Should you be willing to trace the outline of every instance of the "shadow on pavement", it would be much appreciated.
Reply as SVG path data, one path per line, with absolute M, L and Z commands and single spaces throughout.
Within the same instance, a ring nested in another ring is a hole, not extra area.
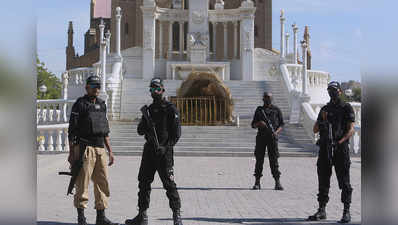
M 318 221 L 314 222 L 308 221 L 304 218 L 249 218 L 215 218 L 197 217 L 194 217 L 190 218 L 182 218 L 183 222 L 191 220 L 192 221 L 209 222 L 214 223 L 237 224 L 244 224 L 248 223 L 251 225 L 268 225 L 270 224 L 275 225 L 282 224 L 299 225 L 308 224 L 312 225 L 321 224 L 341 224 L 336 221 L 327 220 L 323 221 Z M 160 220 L 172 220 L 168 218 L 160 218 L 162 219 L 157 219 Z M 351 224 L 359 225 L 361 223 L 348 223 Z
M 177 187 L 178 190 L 199 190 L 204 191 L 221 190 L 252 190 L 251 188 L 230 188 L 226 187 L 210 188 L 192 187 Z M 254 190 L 253 191 L 270 190 L 275 190 L 272 188 L 263 188 L 260 190 Z M 155 187 L 151 189 L 165 189 L 162 187 Z
M 61 222 L 45 221 L 37 221 L 37 225 L 76 225 L 76 223 L 65 223 Z

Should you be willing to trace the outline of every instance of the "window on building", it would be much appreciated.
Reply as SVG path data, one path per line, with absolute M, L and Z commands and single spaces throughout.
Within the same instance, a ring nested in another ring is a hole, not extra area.
M 129 28 L 128 23 L 125 23 L 125 33 L 127 36 L 129 31 L 128 28 Z
M 254 36 L 257 37 L 258 37 L 258 28 L 256 24 L 254 27 Z

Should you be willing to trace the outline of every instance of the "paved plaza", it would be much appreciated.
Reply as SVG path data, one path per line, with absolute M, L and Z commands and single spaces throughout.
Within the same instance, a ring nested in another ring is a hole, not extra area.
M 175 178 L 182 201 L 182 216 L 184 225 L 223 225 L 248 224 L 252 225 L 271 224 L 319 224 L 304 221 L 307 216 L 315 212 L 318 205 L 316 199 L 317 187 L 316 164 L 316 158 L 306 157 L 291 158 L 287 157 L 280 158 L 281 182 L 285 189 L 284 191 L 273 191 L 274 182 L 271 176 L 267 160 L 265 160 L 262 190 L 249 190 L 254 183 L 253 171 L 255 162 L 253 157 L 175 157 Z M 37 220 L 39 225 L 56 224 L 61 225 L 76 224 L 76 211 L 73 205 L 73 196 L 66 196 L 66 191 L 69 180 L 69 176 L 58 176 L 57 172 L 67 170 L 66 153 L 57 155 L 38 155 L 37 180 L 38 184 L 37 197 Z M 137 190 L 138 184 L 137 177 L 141 157 L 131 156 L 115 156 L 115 164 L 109 168 L 111 197 L 110 206 L 106 213 L 111 220 L 123 224 L 126 218 L 135 216 L 137 212 Z M 157 174 L 152 186 L 151 203 L 148 213 L 150 225 L 167 225 L 172 224 L 171 211 L 168 206 L 168 201 Z M 353 188 L 353 202 L 351 208 L 352 219 L 354 224 L 360 224 L 361 218 L 361 162 L 359 158 L 352 158 L 351 171 L 351 181 Z M 331 182 L 330 201 L 327 207 L 328 219 L 321 224 L 334 224 L 341 218 L 343 205 L 340 201 L 340 193 L 334 171 Z M 92 184 L 89 188 L 90 192 L 89 208 L 85 211 L 89 224 L 95 224 L 95 214 Z

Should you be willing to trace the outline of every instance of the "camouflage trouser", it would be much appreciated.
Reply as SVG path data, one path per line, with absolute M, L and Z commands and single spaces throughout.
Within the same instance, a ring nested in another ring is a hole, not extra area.
M 76 179 L 75 188 L 76 188 L 76 192 L 74 196 L 74 206 L 77 208 L 86 208 L 88 203 L 88 187 L 90 179 L 94 182 L 95 208 L 99 210 L 104 209 L 108 207 L 108 199 L 110 195 L 108 181 L 108 170 L 107 172 L 108 157 L 105 149 L 97 147 L 87 146 L 84 153 L 83 158 L 83 165 Z
M 266 148 L 268 152 L 269 163 L 271 170 L 272 175 L 275 179 L 279 179 L 281 174 L 279 170 L 278 157 L 279 157 L 278 142 L 273 140 L 273 139 L 270 134 L 267 136 L 257 135 L 256 139 L 256 143 L 255 150 L 254 154 L 256 158 L 256 162 L 254 175 L 257 179 L 263 176 L 262 171 L 263 173 L 263 167 L 265 154 Z

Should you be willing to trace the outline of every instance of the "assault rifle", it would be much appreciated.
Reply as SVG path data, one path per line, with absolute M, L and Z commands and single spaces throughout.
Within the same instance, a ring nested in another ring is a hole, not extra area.
M 276 141 L 277 139 L 276 130 L 274 128 L 271 122 L 267 116 L 266 115 L 263 109 L 261 109 L 262 114 L 264 118 L 265 123 L 268 129 L 270 129 L 274 138 L 275 138 Z
M 57 174 L 62 175 L 67 175 L 71 176 L 67 191 L 67 195 L 72 194 L 73 194 L 72 191 L 74 187 L 76 180 L 77 176 L 78 176 L 80 171 L 83 166 L 83 157 L 85 150 L 85 148 L 86 146 L 82 144 L 78 144 L 78 146 L 73 146 L 76 147 L 79 149 L 79 159 L 77 160 L 71 165 L 70 172 L 60 172 Z M 74 151 L 74 154 L 77 154 L 76 153 L 75 149 L 71 149 L 70 151 Z
M 158 151 L 159 147 L 160 147 L 157 135 L 155 126 L 153 121 L 149 113 L 149 107 L 146 105 L 144 105 L 140 110 L 142 113 L 144 120 L 145 118 L 146 123 L 149 127 L 149 132 L 146 134 L 152 141 L 154 143 L 155 151 Z
M 333 161 L 333 157 L 336 146 L 336 144 L 333 133 L 332 123 L 328 122 L 328 144 L 327 148 L 329 164 L 332 165 Z

